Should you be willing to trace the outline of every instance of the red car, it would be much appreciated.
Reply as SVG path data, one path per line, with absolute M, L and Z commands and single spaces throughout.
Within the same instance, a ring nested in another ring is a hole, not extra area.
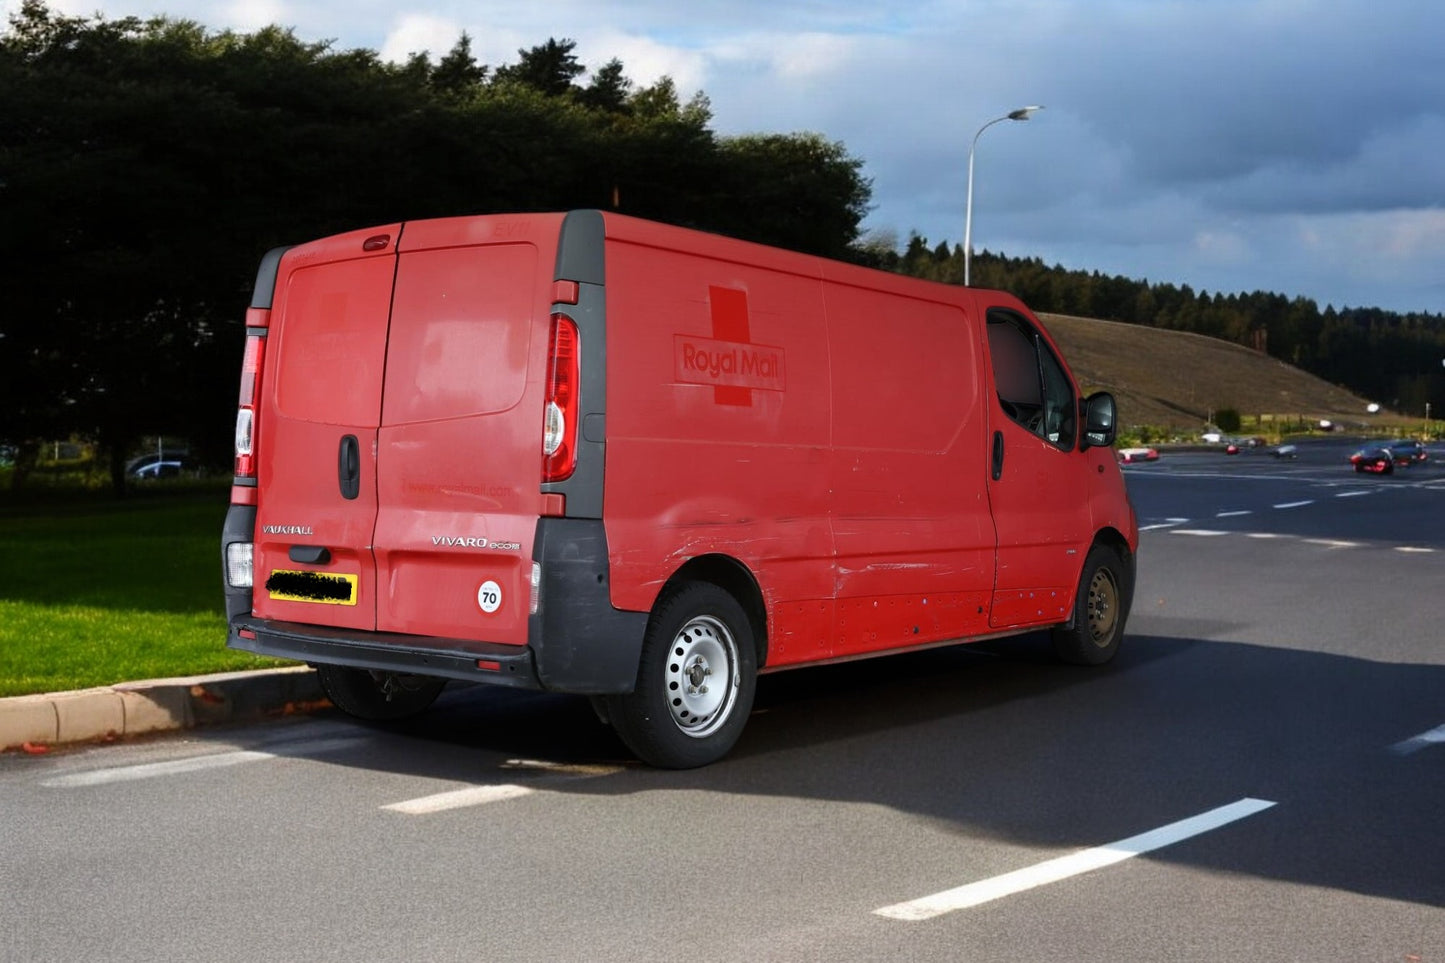
M 1150 447 L 1133 447 L 1118 449 L 1118 460 L 1125 464 L 1157 461 L 1160 457 L 1157 449 Z

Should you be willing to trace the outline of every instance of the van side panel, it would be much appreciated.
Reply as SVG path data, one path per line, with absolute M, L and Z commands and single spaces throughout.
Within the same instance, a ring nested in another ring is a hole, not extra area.
M 604 513 L 612 574 L 612 600 L 616 608 L 648 611 L 668 578 L 690 559 L 718 553 L 741 561 L 758 579 L 769 617 L 768 666 L 825 657 L 831 618 L 832 539 L 827 516 L 830 377 L 828 343 L 818 278 L 804 273 L 813 260 L 777 251 L 777 258 L 748 264 L 739 254 L 775 253 L 719 238 L 609 217 L 607 257 L 607 476 Z
M 559 218 L 552 216 L 431 222 L 410 226 L 397 268 L 377 455 L 378 513 L 375 532 L 378 631 L 523 645 L 527 642 L 532 544 L 542 503 L 539 490 L 542 395 L 552 268 Z
M 984 488 L 986 477 L 986 429 L 976 323 L 960 306 L 834 282 L 825 286 L 833 381 L 830 478 L 832 521 L 836 551 L 836 621 L 831 655 L 843 656 L 987 633 L 987 608 L 994 578 L 994 531 Z

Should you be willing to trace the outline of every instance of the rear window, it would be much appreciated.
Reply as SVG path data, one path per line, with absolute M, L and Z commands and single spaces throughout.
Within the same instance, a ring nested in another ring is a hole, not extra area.
M 403 253 L 398 268 L 387 361 L 383 423 L 391 425 L 462 417 L 505 410 L 519 403 L 525 388 L 529 354 L 537 313 L 547 308 L 538 302 L 537 249 L 530 244 L 501 244 Z
M 276 326 L 274 348 L 280 356 L 267 370 L 276 372 L 276 397 L 279 410 L 290 418 L 317 423 L 373 427 L 378 424 L 387 324 L 394 262 L 388 257 L 344 261 L 301 268 L 288 275 L 281 305 L 281 323 Z

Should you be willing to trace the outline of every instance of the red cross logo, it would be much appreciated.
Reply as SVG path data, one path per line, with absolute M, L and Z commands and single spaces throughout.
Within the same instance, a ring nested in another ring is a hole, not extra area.
M 709 296 L 714 340 L 746 344 L 751 344 L 747 296 L 745 291 L 715 286 L 709 286 Z M 719 385 L 714 388 L 714 399 L 716 404 L 750 407 L 752 403 L 752 388 L 746 387 Z

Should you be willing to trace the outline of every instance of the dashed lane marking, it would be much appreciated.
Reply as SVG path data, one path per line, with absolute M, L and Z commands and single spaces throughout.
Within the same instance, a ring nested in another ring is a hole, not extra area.
M 1363 496 L 1373 493 L 1368 490 L 1354 490 L 1351 491 L 1336 493 L 1334 497 L 1339 498 L 1345 498 Z
M 1445 724 L 1431 730 L 1400 742 L 1391 747 L 1391 751 L 1399 755 L 1408 755 L 1431 746 L 1445 743 Z
M 1435 553 L 1436 549 L 1428 547 L 1408 546 L 1398 546 L 1394 549 L 1399 552 L 1411 554 L 1430 554 Z
M 1224 518 L 1244 516 L 1252 514 L 1252 511 L 1248 510 L 1236 510 L 1232 511 L 1226 511 L 1218 512 L 1215 517 L 1218 518 Z
M 411 815 L 422 815 L 488 804 L 526 796 L 535 792 L 534 788 L 513 784 L 475 786 L 430 795 L 383 806 L 382 810 Z
M 1272 505 L 1276 509 L 1289 509 L 1307 506 L 1313 504 L 1315 500 L 1304 500 L 1300 501 L 1290 502 Z
M 1258 799 L 1246 798 L 1236 802 L 1166 826 L 1101 847 L 1084 850 L 1023 869 L 918 899 L 881 908 L 873 912 L 877 915 L 903 921 L 921 921 L 1002 898 L 1109 866 L 1219 828 L 1272 807 L 1277 803 Z
M 552 761 L 522 759 L 511 759 L 502 764 L 501 768 L 508 771 L 541 774 L 529 785 L 510 783 L 470 786 L 429 795 L 382 806 L 381 810 L 410 815 L 425 815 L 500 802 L 527 796 L 560 783 L 615 774 L 623 770 L 623 766 L 557 763 Z
M 177 775 L 284 757 L 303 756 L 346 748 L 365 741 L 365 737 L 346 737 L 294 742 L 277 751 L 239 750 L 168 761 L 110 768 L 67 774 L 42 781 L 40 785 L 50 788 L 69 788 L 95 786 Z

